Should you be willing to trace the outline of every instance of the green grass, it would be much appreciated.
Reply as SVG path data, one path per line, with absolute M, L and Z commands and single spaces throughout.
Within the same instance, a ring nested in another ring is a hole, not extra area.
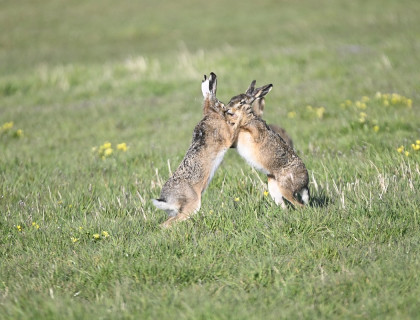
M 165 319 L 206 319 L 353 318 L 414 319 L 420 316 L 420 216 L 420 153 L 410 146 L 420 139 L 419 113 L 420 89 L 420 5 L 415 1 L 248 1 L 235 4 L 217 0 L 209 2 L 168 1 L 116 2 L 75 1 L 1 1 L 0 23 L 0 127 L 13 120 L 13 127 L 0 129 L 0 319 Z M 203 198 L 201 211 L 190 220 L 164 231 L 158 225 L 166 219 L 165 213 L 155 209 L 150 200 L 159 195 L 161 186 L 181 161 L 189 145 L 194 126 L 201 118 L 200 79 L 213 70 L 218 76 L 218 96 L 223 102 L 246 89 L 253 78 L 260 85 L 273 82 L 274 88 L 267 97 L 265 119 L 286 129 L 310 172 L 311 206 L 300 210 L 280 210 L 265 193 L 266 178 L 247 166 L 234 150 L 229 151 Z M 110 141 L 115 152 L 103 160 L 92 148 Z M 377 92 L 401 95 L 387 98 L 376 98 Z M 128 146 L 126 153 L 115 147 L 124 141 Z M 368 98 L 365 109 L 356 102 Z

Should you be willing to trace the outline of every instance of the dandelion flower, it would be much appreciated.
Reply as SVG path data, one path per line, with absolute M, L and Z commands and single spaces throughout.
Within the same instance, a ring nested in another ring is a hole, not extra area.
M 102 231 L 102 236 L 105 238 L 109 237 L 109 233 L 106 231 Z
M 375 125 L 373 128 L 374 132 L 378 132 L 380 128 L 378 125 Z
M 121 150 L 121 151 L 125 152 L 127 151 L 127 147 L 126 143 L 119 143 L 121 144 L 117 144 L 117 150 Z
M 234 200 L 235 202 L 239 202 L 240 200 L 239 196 L 238 198 L 237 196 Z
M 79 238 L 71 237 L 71 241 L 74 243 L 75 243 L 80 240 L 79 239 Z
M 358 109 L 363 109 L 363 110 L 367 108 L 367 107 L 366 103 L 358 101 L 355 103 L 355 104 Z
M 12 120 L 11 122 L 7 122 L 3 124 L 1 128 L 3 131 L 7 131 L 13 128 L 14 124 L 14 123 Z
M 265 197 L 268 196 L 269 192 L 268 191 L 264 191 L 264 193 L 263 193 Z
M 24 133 L 23 135 L 23 130 L 22 129 L 18 129 L 15 134 L 16 136 L 16 137 L 20 138 L 23 137 Z
M 16 226 L 16 227 L 19 232 L 23 231 L 22 230 L 22 227 L 19 225 Z
M 320 107 L 316 109 L 316 113 L 318 118 L 321 119 L 322 119 L 325 112 L 325 108 L 324 107 Z
M 40 227 L 36 222 L 32 222 L 32 226 L 37 229 L 41 228 Z
M 413 150 L 416 151 L 420 150 L 420 144 L 413 144 L 411 145 Z
M 399 153 L 403 153 L 404 149 L 404 146 L 399 146 L 401 147 L 397 148 L 397 152 Z
M 101 149 L 105 149 L 103 150 L 111 148 L 111 146 L 112 146 L 110 142 L 105 142 L 101 147 Z
M 411 99 L 407 99 L 406 104 L 410 109 L 412 106 L 412 100 Z
M 104 157 L 108 157 L 109 156 L 113 153 L 113 149 L 112 148 L 108 148 L 104 150 Z
M 409 157 L 408 156 L 411 154 L 407 151 L 405 151 L 405 156 Z
M 95 234 L 93 234 L 93 239 L 97 240 L 100 239 L 100 235 L 97 233 Z
M 416 140 L 416 144 L 419 145 L 420 145 L 420 140 Z

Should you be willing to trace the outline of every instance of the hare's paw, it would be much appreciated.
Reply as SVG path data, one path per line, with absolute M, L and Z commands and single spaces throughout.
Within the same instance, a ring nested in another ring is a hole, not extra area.
M 210 95 L 210 82 L 206 75 L 204 75 L 204 80 L 202 80 L 201 90 L 202 90 L 203 97 L 206 98 Z

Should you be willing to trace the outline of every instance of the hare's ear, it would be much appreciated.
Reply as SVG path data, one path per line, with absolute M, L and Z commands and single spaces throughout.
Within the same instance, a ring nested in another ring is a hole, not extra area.
M 249 95 L 253 95 L 253 93 L 255 89 L 256 80 L 253 80 L 250 85 L 248 89 L 246 90 L 245 94 Z
M 255 89 L 255 90 L 252 95 L 256 99 L 261 98 L 268 94 L 271 90 L 273 86 L 272 84 L 269 84 L 262 87 Z
M 217 77 L 215 73 L 211 72 L 209 78 L 209 89 L 212 95 L 215 96 L 216 96 L 217 86 Z
M 206 97 L 210 94 L 209 85 L 209 81 L 206 75 L 204 75 L 204 80 L 202 80 L 201 91 L 202 89 L 202 94 L 204 98 L 208 98 Z

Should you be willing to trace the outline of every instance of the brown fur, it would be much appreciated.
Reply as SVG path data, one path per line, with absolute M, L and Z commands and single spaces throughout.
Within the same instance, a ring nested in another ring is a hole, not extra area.
M 278 126 L 273 124 L 269 124 L 270 129 L 279 134 L 282 139 L 293 149 L 294 148 L 293 141 L 289 135 L 287 134 L 286 130 Z M 265 99 L 263 98 L 259 98 L 261 99 L 256 99 L 252 104 L 252 108 L 254 112 L 255 115 L 260 117 L 262 118 L 264 112 L 265 104 Z M 256 80 L 252 81 L 249 87 L 246 92 L 246 94 L 252 95 L 254 91 L 261 89 L 262 88 L 259 88 L 255 89 L 255 81 Z
M 234 115 L 230 115 L 230 123 L 227 122 L 225 116 L 226 108 L 216 97 L 216 76 L 212 73 L 207 83 L 203 82 L 204 88 L 206 85 L 210 86 L 202 90 L 209 90 L 203 103 L 203 110 L 204 116 L 194 129 L 192 142 L 184 158 L 174 173 L 164 185 L 161 191 L 160 198 L 153 201 L 155 206 L 166 211 L 170 216 L 168 220 L 162 224 L 165 227 L 169 227 L 172 223 L 185 220 L 189 218 L 191 214 L 199 210 L 201 205 L 201 197 L 222 159 L 224 154 L 230 147 L 237 136 L 237 122 Z
M 252 104 L 255 100 L 265 95 L 271 90 L 272 86 L 268 85 L 257 89 L 250 94 L 243 94 L 233 97 L 227 106 L 229 113 L 235 114 L 241 117 L 238 136 L 236 143 L 238 153 L 244 158 L 253 166 L 267 174 L 270 194 L 277 204 L 285 207 L 283 200 L 284 198 L 294 205 L 299 207 L 304 205 L 298 199 L 299 194 L 303 202 L 307 203 L 309 198 L 309 191 L 308 187 L 309 179 L 307 170 L 304 164 L 291 147 L 279 135 L 269 128 L 264 120 L 253 111 Z

